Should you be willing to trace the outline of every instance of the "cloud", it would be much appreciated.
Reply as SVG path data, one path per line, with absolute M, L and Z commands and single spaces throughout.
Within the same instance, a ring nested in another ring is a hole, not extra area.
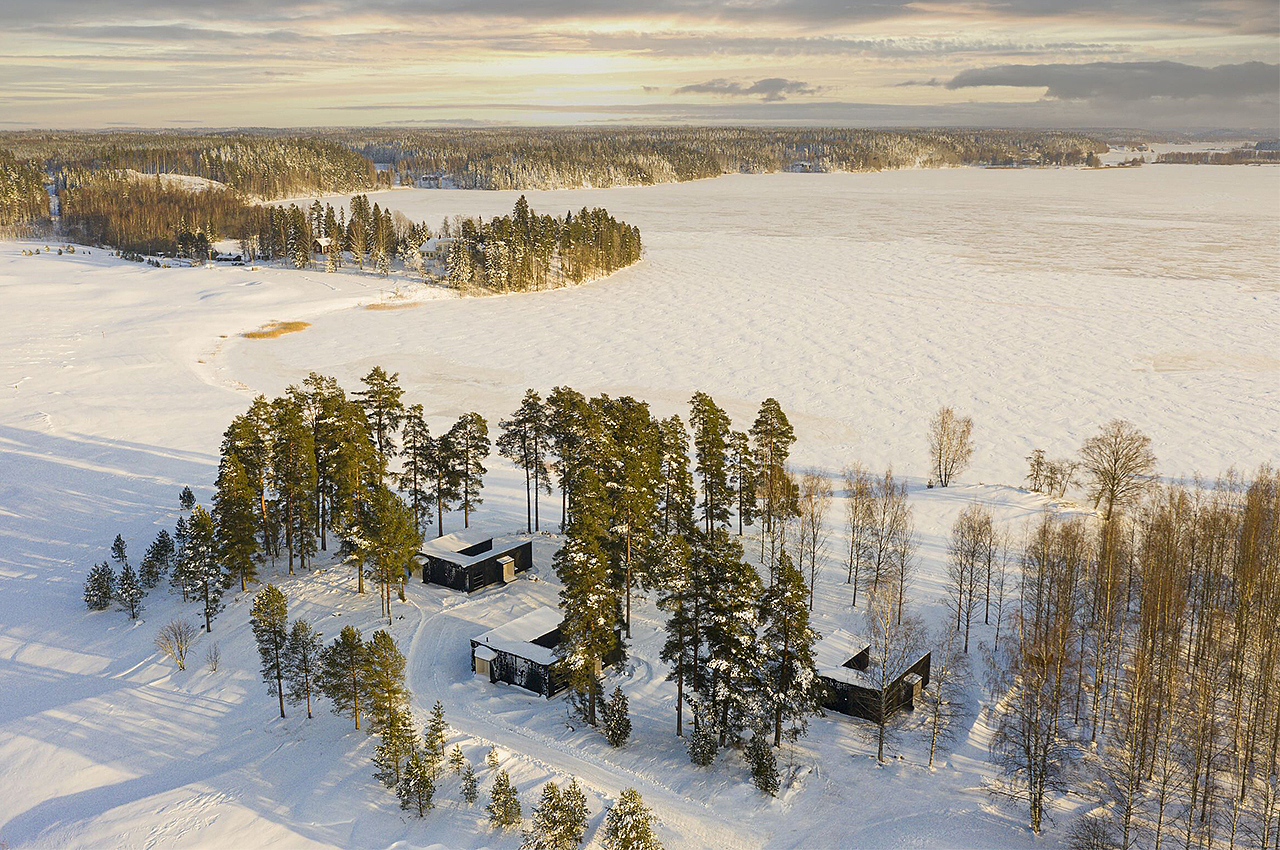
M 723 79 L 714 79 L 701 83 L 682 86 L 675 90 L 675 94 L 700 93 L 738 97 L 760 96 L 762 101 L 769 102 L 782 101 L 793 95 L 811 95 L 819 93 L 821 89 L 799 80 L 775 77 L 758 80 L 749 84 Z
M 897 83 L 892 87 L 914 87 L 918 86 L 925 87 L 938 87 L 946 85 L 935 77 L 928 80 L 908 80 Z
M 1063 100 L 1087 100 L 1098 99 L 1136 101 L 1158 98 L 1187 99 L 1205 97 L 1237 100 L 1244 97 L 1274 95 L 1280 88 L 1280 65 L 1254 62 L 1208 68 L 1167 61 L 1150 62 L 1100 62 L 1077 64 L 1002 65 L 963 71 L 945 84 L 948 89 L 994 86 L 1046 88 L 1046 97 Z

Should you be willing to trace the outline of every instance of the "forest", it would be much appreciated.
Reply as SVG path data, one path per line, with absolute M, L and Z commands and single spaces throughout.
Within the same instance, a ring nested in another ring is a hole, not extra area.
M 49 198 L 44 187 L 44 175 L 33 162 L 16 158 L 12 153 L 0 148 L 0 235 L 24 236 L 32 225 L 47 220 L 49 215 Z
M 392 164 L 402 184 L 427 180 L 426 185 L 476 189 L 545 189 L 649 184 L 691 180 L 736 173 L 863 171 L 908 167 L 970 164 L 1013 165 L 1030 158 L 1044 164 L 1079 164 L 1089 152 L 1105 153 L 1107 145 L 1084 134 L 1059 131 L 956 130 L 913 130 L 893 131 L 834 128 L 750 128 L 666 127 L 613 129 L 575 128 L 515 128 L 464 130 L 368 130 L 326 131 L 324 137 L 340 141 L 375 162 Z
M 944 544 L 946 619 L 931 631 L 922 626 L 916 578 L 920 545 L 906 486 L 889 468 L 880 474 L 850 462 L 836 489 L 827 475 L 790 468 L 795 432 L 777 400 L 765 399 L 753 421 L 739 429 L 709 395 L 698 391 L 689 399 L 688 416 L 656 417 L 644 401 L 556 388 L 544 397 L 532 388 L 491 436 L 485 416 L 471 411 L 433 435 L 420 404 L 407 403 L 396 375 L 374 367 L 354 393 L 315 373 L 274 400 L 257 398 L 225 431 L 211 512 L 183 494 L 184 515 L 172 537 L 162 531 L 134 575 L 118 540 L 109 563 L 95 565 L 84 588 L 89 608 L 119 606 L 136 618 L 143 595 L 165 575 L 211 629 L 225 588 L 250 586 L 267 560 L 301 571 L 333 544 L 360 594 L 371 579 L 389 619 L 424 536 L 444 534 L 446 514 L 466 527 L 481 500 L 491 448 L 525 473 L 528 532 L 541 530 L 555 489 L 562 543 L 553 560 L 563 618 L 557 659 L 569 682 L 571 711 L 618 747 L 630 736 L 625 692 L 607 693 L 595 660 L 630 632 L 634 599 L 656 601 L 665 638 L 660 654 L 676 693 L 671 721 L 696 766 L 723 765 L 717 751 L 737 751 L 754 784 L 766 795 L 780 792 L 779 745 L 804 735 L 823 702 L 810 615 L 818 582 L 843 585 L 884 670 L 924 649 L 933 652 L 933 673 L 915 718 L 887 717 L 868 726 L 881 762 L 894 758 L 897 739 L 908 729 L 927 740 L 930 764 L 968 728 L 973 693 L 982 693 L 997 781 L 987 790 L 1017 804 L 1036 833 L 1051 822 L 1055 796 L 1071 791 L 1097 803 L 1069 826 L 1073 847 L 1274 846 L 1280 826 L 1280 497 L 1280 474 L 1269 467 L 1211 482 L 1160 483 L 1150 439 L 1131 423 L 1114 419 L 1063 460 L 1033 451 L 1025 487 L 1056 500 L 1073 491 L 1093 510 L 1046 510 L 1019 528 L 999 527 L 988 507 L 974 501 L 959 513 Z M 948 487 L 964 474 L 973 451 L 973 421 L 942 407 L 925 430 L 931 487 Z M 372 721 L 389 747 L 395 724 Z M 334 711 L 359 713 L 339 692 Z M 359 635 L 345 635 L 352 664 Z M 281 713 L 285 710 L 281 673 L 275 672 Z
M 449 283 L 458 288 L 479 287 L 500 292 L 544 289 L 562 282 L 580 283 L 591 278 L 608 275 L 641 259 L 640 230 L 617 220 L 604 209 L 583 209 L 576 215 L 570 213 L 563 217 L 539 216 L 531 211 L 525 198 L 520 196 L 511 215 L 488 220 L 464 218 L 445 223 L 441 234 L 451 239 L 445 260 Z
M 1155 162 L 1162 164 L 1201 164 L 1224 165 L 1262 163 L 1280 163 L 1280 150 L 1273 150 L 1249 148 L 1239 148 L 1228 151 L 1177 151 L 1160 153 Z

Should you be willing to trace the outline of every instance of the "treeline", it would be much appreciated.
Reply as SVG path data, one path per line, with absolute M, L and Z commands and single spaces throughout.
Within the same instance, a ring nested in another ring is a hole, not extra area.
M 1106 144 L 1082 134 L 1056 131 L 964 130 L 879 131 L 842 128 L 693 128 L 668 127 L 615 130 L 587 128 L 515 128 L 468 130 L 358 130 L 325 132 L 324 137 L 344 142 L 374 162 L 392 164 L 402 184 L 426 179 L 429 184 L 471 189 L 544 189 L 649 184 L 692 180 L 732 173 L 764 173 L 782 171 L 863 171 L 917 166 L 972 164 L 1014 164 L 1031 157 L 1050 165 L 1082 162 L 1088 152 L 1105 153 Z
M 268 260 L 286 260 L 298 268 L 311 267 L 317 248 L 324 257 L 326 271 L 335 272 L 344 265 L 346 254 L 350 254 L 351 262 L 363 269 L 366 261 L 384 276 L 389 272 L 391 260 L 398 257 L 408 267 L 424 271 L 419 247 L 432 235 L 426 224 L 416 224 L 403 215 L 370 203 L 366 195 L 356 195 L 351 198 L 349 222 L 345 209 L 314 201 L 306 210 L 291 203 L 288 208 L 271 206 L 260 209 L 255 233 L 242 239 L 242 250 L 247 257 Z
M 1155 161 L 1160 164 L 1203 164 L 1224 165 L 1266 163 L 1280 163 L 1280 150 L 1240 148 L 1227 151 L 1183 151 L 1161 152 Z
M 256 229 L 264 208 L 247 203 L 240 194 L 229 189 L 216 187 L 195 191 L 163 181 L 160 176 L 143 179 L 122 171 L 100 171 L 95 173 L 79 172 L 65 180 L 60 197 L 63 234 L 69 239 L 89 245 L 108 245 L 125 252 L 205 259 L 210 255 L 212 243 L 225 238 L 237 238 Z
M 449 283 L 458 288 L 479 287 L 501 292 L 543 289 L 562 281 L 577 283 L 614 272 L 639 260 L 641 253 L 640 229 L 616 220 L 603 208 L 583 209 L 576 215 L 570 212 L 563 217 L 539 216 L 531 211 L 525 197 L 520 196 L 511 215 L 486 220 L 466 218 L 445 224 L 444 235 L 452 235 L 445 261 Z
M 47 220 L 49 216 L 49 198 L 44 187 L 44 174 L 35 163 L 17 158 L 8 151 L 0 148 L 0 232 L 18 235 L 24 235 L 29 226 Z
M 0 149 L 8 149 L 17 159 L 31 162 L 57 176 L 64 172 L 132 169 L 145 174 L 185 174 L 220 182 L 244 194 L 265 199 L 320 193 L 361 191 L 384 184 L 373 164 L 342 143 L 309 136 L 240 132 L 220 134 L 190 134 L 177 131 L 103 133 L 27 131 L 0 134 Z

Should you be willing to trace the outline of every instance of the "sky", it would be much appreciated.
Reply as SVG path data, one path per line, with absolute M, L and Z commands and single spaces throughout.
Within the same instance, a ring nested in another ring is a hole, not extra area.
M 451 126 L 646 123 L 898 126 L 1054 126 L 1198 130 L 1228 127 L 1280 131 L 1280 8 L 1276 0 L 556 0 L 32 0 L 0 0 L 0 128 Z

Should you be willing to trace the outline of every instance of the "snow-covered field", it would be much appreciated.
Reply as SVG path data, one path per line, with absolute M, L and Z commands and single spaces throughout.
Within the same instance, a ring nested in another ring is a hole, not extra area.
M 274 394 L 313 371 L 336 375 L 349 390 L 375 363 L 394 371 L 437 428 L 469 409 L 496 420 L 514 409 L 526 386 L 637 395 L 663 415 L 682 411 L 695 389 L 710 392 L 743 427 L 764 397 L 777 396 L 798 431 L 794 464 L 835 474 L 850 461 L 893 467 L 912 483 L 921 562 L 912 600 L 931 621 L 940 618 L 946 531 L 968 500 L 982 500 L 1015 529 L 1044 508 L 1043 499 L 1017 490 L 1031 448 L 1067 456 L 1106 419 L 1125 416 L 1149 433 L 1166 475 L 1212 474 L 1276 459 L 1280 420 L 1280 167 L 1151 166 L 1103 171 L 955 169 L 874 174 L 745 176 L 644 188 L 526 193 L 538 212 L 602 206 L 643 230 L 646 260 L 612 278 L 570 290 L 473 299 L 359 273 L 237 268 L 155 269 L 90 252 L 22 257 L 30 243 L 0 243 L 0 699 L 0 841 L 11 846 L 518 846 L 517 835 L 492 833 L 448 781 L 426 821 L 407 818 L 370 774 L 372 742 L 322 704 L 315 718 L 281 721 L 257 673 L 245 598 L 232 598 L 213 629 L 224 658 L 217 674 L 203 669 L 204 637 L 184 674 L 157 657 L 151 638 L 181 603 L 156 591 L 137 626 L 119 612 L 85 613 L 80 597 L 84 574 L 120 531 L 136 560 L 160 526 L 172 527 L 182 484 L 208 499 L 221 429 L 258 392 Z M 635 736 L 624 751 L 569 723 L 564 704 L 471 680 L 466 638 L 556 597 L 549 535 L 535 542 L 540 578 L 468 598 L 413 582 L 392 629 L 406 654 L 420 715 L 438 698 L 473 764 L 495 743 L 529 810 L 546 778 L 578 775 L 591 799 L 594 826 L 620 789 L 634 785 L 658 814 L 668 847 L 1034 846 L 1019 811 L 991 803 L 981 784 L 990 774 L 981 719 L 934 772 L 923 768 L 924 747 L 908 738 L 901 761 L 880 769 L 864 726 L 841 715 L 815 719 L 793 755 L 798 772 L 778 800 L 764 800 L 733 753 L 708 771 L 691 767 L 674 732 L 674 688 L 662 680 L 656 610 L 640 605 L 631 666 L 614 677 L 630 695 Z M 377 600 L 356 598 L 350 573 L 336 567 L 281 581 L 295 615 L 310 617 L 329 638 L 345 623 L 375 627 Z M 978 452 L 960 487 L 925 491 L 924 423 L 942 403 L 974 418 Z M 517 194 L 397 189 L 370 198 L 417 219 L 508 212 Z M 476 524 L 508 535 L 524 524 L 521 480 L 495 457 Z M 817 630 L 859 627 L 834 559 L 819 583 Z M 269 340 L 238 336 L 271 321 L 309 321 L 308 329 Z M 400 309 L 365 309 L 401 288 Z M 840 525 L 838 500 L 831 514 L 833 555 Z

